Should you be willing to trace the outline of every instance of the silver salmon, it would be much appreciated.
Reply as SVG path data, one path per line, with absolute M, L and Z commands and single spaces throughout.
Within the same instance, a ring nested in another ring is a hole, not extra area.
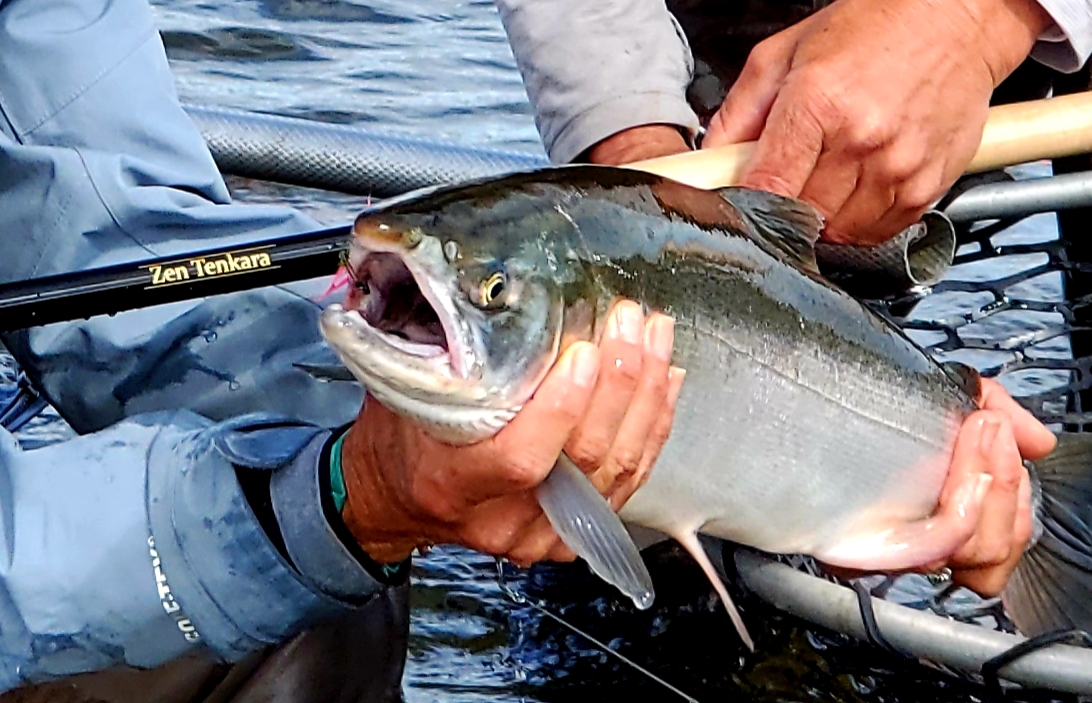
M 625 297 L 672 316 L 677 324 L 673 363 L 687 371 L 671 435 L 648 479 L 620 512 L 625 522 L 658 530 L 680 541 L 705 568 L 749 645 L 746 631 L 697 539 L 698 532 L 775 553 L 805 553 L 831 565 L 870 570 L 908 569 L 947 557 L 964 542 L 974 524 L 952 524 L 934 516 L 961 422 L 977 407 L 978 377 L 969 369 L 940 366 L 895 327 L 819 274 L 814 254 L 822 222 L 809 205 L 745 188 L 705 192 L 645 173 L 600 167 L 563 167 L 420 193 L 388 202 L 356 219 L 349 265 L 355 286 L 343 304 L 322 313 L 321 331 L 350 371 L 379 401 L 453 443 L 477 442 L 499 431 L 525 403 L 567 343 L 599 338 L 612 303 Z M 1092 561 L 1092 484 L 1087 470 L 1092 442 L 1080 435 L 1065 435 L 1057 451 L 1035 471 L 1039 536 L 1004 594 L 1010 613 L 1026 633 L 1092 624 L 1085 605 Z M 603 500 L 564 458 L 539 496 L 561 536 L 602 575 L 633 596 L 643 576 L 636 552 L 602 514 Z M 973 508 L 983 497 L 989 478 L 979 477 L 957 490 L 957 500 Z M 605 527 L 573 535 L 572 525 L 589 523 Z

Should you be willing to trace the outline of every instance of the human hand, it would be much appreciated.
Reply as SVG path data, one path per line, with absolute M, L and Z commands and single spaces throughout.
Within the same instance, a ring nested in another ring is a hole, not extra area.
M 938 511 L 942 511 L 968 475 L 988 472 L 993 478 L 981 508 L 980 516 L 973 536 L 943 564 L 930 565 L 934 569 L 945 565 L 952 570 L 952 580 L 988 597 L 999 594 L 1024 552 L 1032 532 L 1030 479 L 1021 459 L 1041 459 L 1052 451 L 1056 443 L 1055 436 L 1012 398 L 998 382 L 982 378 L 980 408 L 965 420 L 958 435 L 948 478 L 942 493 Z
M 596 164 L 618 166 L 638 161 L 690 151 L 690 148 L 677 127 L 671 125 L 652 124 L 635 126 L 617 133 L 599 142 L 588 151 L 588 161 Z
M 708 128 L 702 147 L 759 140 L 740 184 L 810 201 L 826 219 L 825 240 L 842 243 L 880 243 L 912 223 L 960 177 L 979 146 L 992 91 L 1026 56 L 1051 19 L 1034 0 L 841 0 L 757 45 Z
M 626 301 L 615 305 L 598 348 L 584 341 L 571 344 L 517 416 L 492 439 L 457 448 L 434 439 L 414 423 L 369 400 L 343 442 L 342 461 L 348 497 L 341 517 L 367 553 L 382 564 L 402 560 L 421 544 L 456 543 L 525 565 L 542 559 L 567 560 L 575 557 L 560 541 L 539 507 L 533 489 L 545 479 L 563 448 L 617 510 L 645 480 L 667 438 L 684 374 L 669 365 L 673 341 L 673 320 L 655 313 L 646 319 L 637 303 Z

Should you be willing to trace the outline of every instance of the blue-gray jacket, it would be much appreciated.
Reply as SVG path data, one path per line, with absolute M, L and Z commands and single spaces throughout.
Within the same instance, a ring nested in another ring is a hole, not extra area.
M 0 432 L 0 687 L 122 663 L 148 667 L 195 649 L 230 661 L 286 637 L 321 617 L 352 611 L 382 587 L 325 515 L 319 493 L 328 428 L 349 422 L 360 408 L 361 391 L 349 384 L 320 384 L 293 367 L 292 362 L 330 360 L 315 327 L 321 281 L 151 309 L 7 335 L 4 342 L 70 425 L 84 437 L 24 452 L 10 434 Z M 228 193 L 199 135 L 178 105 L 162 45 L 146 0 L 0 0 L 0 282 L 315 229 L 318 224 L 287 208 L 230 205 Z

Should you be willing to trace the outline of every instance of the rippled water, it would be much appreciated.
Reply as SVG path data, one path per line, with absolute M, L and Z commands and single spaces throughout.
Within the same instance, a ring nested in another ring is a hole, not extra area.
M 478 146 L 541 150 L 520 80 L 491 1 L 379 0 L 367 4 L 338 0 L 159 0 L 154 3 L 184 103 L 247 109 L 367 126 L 371 129 Z M 742 602 L 759 647 L 756 655 L 743 650 L 709 585 L 691 560 L 670 547 L 649 555 L 659 597 L 650 612 L 638 612 L 580 567 L 542 567 L 514 576 L 517 587 L 542 599 L 555 611 L 701 701 L 739 699 L 757 701 L 900 701 L 965 700 L 975 691 L 925 668 L 832 636 L 818 637 L 752 598 Z M 530 701 L 671 700 L 675 695 L 533 609 L 508 600 L 498 585 L 492 560 L 463 550 L 446 548 L 417 561 L 414 575 L 412 632 L 404 692 L 408 701 Z M 362 206 L 358 198 L 235 179 L 230 184 L 241 201 L 290 203 L 333 225 L 347 222 Z M 55 415 L 45 415 L 22 435 L 31 443 L 59 438 L 66 431 Z M 1022 226 L 1012 237 L 1052 237 L 1051 224 L 1041 219 Z M 1053 278 L 1026 283 L 1047 299 L 1058 300 L 1062 286 Z M 988 325 L 1016 324 L 1014 329 L 983 329 L 983 335 L 1025 333 L 1029 322 L 998 320 Z M 981 273 L 970 265 L 954 275 L 974 278 Z M 958 311 L 959 298 L 935 303 Z
M 389 132 L 436 138 L 468 145 L 523 148 L 541 152 L 520 79 L 491 1 L 461 2 L 450 0 L 402 2 L 387 0 L 361 4 L 339 0 L 245 0 L 231 3 L 206 0 L 172 0 L 155 4 L 183 101 L 265 111 L 345 123 L 368 123 Z

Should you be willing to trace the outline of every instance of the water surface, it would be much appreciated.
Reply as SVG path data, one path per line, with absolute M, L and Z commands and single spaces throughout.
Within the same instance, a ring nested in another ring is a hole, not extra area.
M 493 5 L 489 1 L 426 0 L 355 2 L 344 0 L 156 0 L 155 7 L 183 101 L 366 126 L 373 130 L 475 146 L 542 151 L 520 80 Z M 663 548 L 650 555 L 658 596 L 655 606 L 642 614 L 580 567 L 542 567 L 514 576 L 516 587 L 544 600 L 548 607 L 699 700 L 798 701 L 963 701 L 979 693 L 923 667 L 832 635 L 811 632 L 753 599 L 743 600 L 744 615 L 757 638 L 758 654 L 745 652 L 711 589 L 695 565 L 675 549 Z M 439 549 L 415 562 L 412 633 L 404 692 L 409 703 L 460 701 L 532 701 L 671 700 L 679 697 L 528 606 L 512 603 L 498 586 L 493 560 L 462 549 Z M 230 182 L 238 200 L 293 204 L 329 224 L 348 223 L 364 205 L 359 198 L 235 179 Z M 1024 317 L 987 319 L 974 334 L 1006 337 L 1031 333 L 1050 321 Z M 928 300 L 918 315 L 953 315 L 980 303 L 972 294 Z M 959 266 L 952 276 L 989 278 L 1035 262 L 1010 261 Z M 60 438 L 67 431 L 54 414 L 48 414 L 23 433 L 30 444 Z M 1021 294 L 1057 301 L 1062 293 L 1057 274 L 1028 282 Z M 1053 236 L 1052 220 L 1039 218 L 1004 236 L 1033 239 Z M 981 367 L 995 362 L 998 353 L 967 352 L 960 358 Z M 1046 352 L 1067 354 L 1064 340 Z

